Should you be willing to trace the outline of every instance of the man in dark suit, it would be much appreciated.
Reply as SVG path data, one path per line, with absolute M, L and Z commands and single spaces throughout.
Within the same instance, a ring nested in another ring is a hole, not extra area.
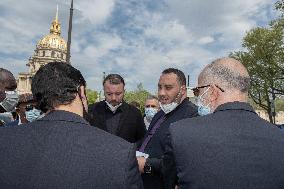
M 186 118 L 197 116 L 197 107 L 192 103 L 191 103 L 187 97 L 186 88 L 186 80 L 185 76 L 183 72 L 177 69 L 170 68 L 163 71 L 160 77 L 158 85 L 158 96 L 160 104 L 161 110 L 156 114 L 152 120 L 147 133 L 142 144 L 138 150 L 149 155 L 147 159 L 143 157 L 138 157 L 139 168 L 141 173 L 143 173 L 142 176 L 144 188 L 149 189 L 160 189 L 164 188 L 163 181 L 161 164 L 163 155 L 165 151 L 165 145 L 167 140 L 167 136 L 168 130 L 170 124 L 179 120 Z
M 249 189 L 279 189 L 284 188 L 284 136 L 276 126 L 262 119 L 256 114 L 251 106 L 247 103 L 250 78 L 246 69 L 239 61 L 231 58 L 223 58 L 217 60 L 205 67 L 198 77 L 198 86 L 194 90 L 196 96 L 198 96 L 198 113 L 205 116 L 189 119 L 185 119 L 173 124 L 170 128 L 170 133 L 171 143 L 165 147 L 168 149 L 164 159 L 164 166 L 170 166 L 166 168 L 164 173 L 167 180 L 174 180 L 170 177 L 174 171 L 172 166 L 175 162 L 178 178 L 178 184 L 180 189 L 200 188 L 225 189 L 240 189 L 244 188 Z M 174 188 L 174 182 L 166 188 Z
M 135 155 L 135 146 L 130 144 L 118 137 L 112 135 L 89 125 L 83 117 L 87 108 L 87 101 L 85 89 L 86 83 L 81 73 L 69 64 L 57 62 L 52 62 L 40 68 L 33 78 L 32 83 L 32 91 L 35 98 L 39 104 L 40 109 L 46 113 L 46 117 L 18 127 L 1 128 L 0 135 L 0 189 L 12 188 L 15 189 L 30 188 L 45 189 L 56 188 L 65 189 L 80 188 L 84 189 L 93 188 L 111 189 L 114 188 L 123 188 L 127 189 L 132 188 L 143 188 Z
M 119 74 L 109 74 L 103 81 L 105 100 L 94 104 L 90 106 L 89 114 L 91 118 L 90 120 L 90 124 L 103 130 L 120 137 L 131 143 L 135 143 L 142 139 L 146 133 L 146 129 L 144 123 L 141 113 L 136 107 L 130 105 L 123 100 L 125 89 L 124 90 L 125 84 L 124 80 Z

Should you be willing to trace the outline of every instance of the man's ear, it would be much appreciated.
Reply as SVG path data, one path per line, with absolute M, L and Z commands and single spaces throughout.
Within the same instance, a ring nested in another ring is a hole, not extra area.
M 81 93 L 78 95 L 80 95 L 82 99 L 87 100 L 87 97 L 86 90 L 85 86 L 80 86 L 79 89 L 78 93 Z
M 210 91 L 209 93 L 211 98 L 210 97 L 211 101 L 216 101 L 218 98 L 220 94 L 219 95 L 220 90 L 215 86 L 217 85 L 210 85 L 211 90 Z
M 181 92 L 182 96 L 187 93 L 187 90 L 185 85 L 182 85 L 181 88 Z
M 78 94 L 79 92 L 79 96 L 81 97 L 81 99 L 86 111 L 88 112 L 88 100 L 85 86 L 80 86 L 79 89 Z

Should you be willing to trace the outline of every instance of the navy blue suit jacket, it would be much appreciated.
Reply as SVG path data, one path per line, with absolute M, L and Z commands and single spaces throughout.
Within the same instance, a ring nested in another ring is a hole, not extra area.
M 162 159 L 165 152 L 165 146 L 168 139 L 168 131 L 170 124 L 171 124 L 179 120 L 187 118 L 194 117 L 198 115 L 197 111 L 197 107 L 186 98 L 182 102 L 178 107 L 171 112 L 166 115 L 166 118 L 154 135 L 148 144 L 145 149 L 145 153 L 149 154 L 149 158 L 147 161 L 151 164 L 153 172 L 152 174 L 142 174 L 143 183 L 145 188 L 150 189 L 150 188 L 157 189 L 164 188 L 163 179 L 161 172 L 162 168 Z M 160 118 L 166 114 L 161 110 L 156 114 L 152 120 L 147 133 L 146 134 L 145 139 L 149 134 L 149 132 Z
M 131 188 L 136 189 L 143 187 L 135 155 L 135 146 L 118 137 L 112 135 L 89 125 L 84 119 L 76 114 L 64 111 L 53 111 L 42 118 L 33 122 L 16 127 L 0 127 L 0 188 L 4 189 L 8 188 L 19 189 L 27 188 L 32 189 L 48 189 L 52 188 L 69 189 L 81 189 L 96 188 L 105 189 L 122 188 L 127 189 Z
M 179 180 L 179 185 L 180 189 L 200 188 L 215 189 L 280 189 L 284 189 L 284 134 L 275 126 L 260 118 L 247 103 L 235 102 L 220 105 L 212 114 L 195 118 L 182 120 L 173 124 L 170 128 L 170 134 L 171 142 L 165 156 L 165 166 L 174 165 L 168 160 L 172 159 L 176 164 L 177 173 Z M 165 174 L 166 180 L 172 180 L 168 177 L 174 171 L 169 168 Z M 166 188 L 174 188 L 174 182 L 173 185 Z

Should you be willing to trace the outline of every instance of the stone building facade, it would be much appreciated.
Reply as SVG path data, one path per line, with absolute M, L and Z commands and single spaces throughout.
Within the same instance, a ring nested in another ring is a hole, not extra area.
M 36 50 L 35 48 L 34 53 L 29 59 L 27 64 L 26 64 L 28 68 L 28 72 L 25 72 L 19 73 L 17 82 L 18 86 L 17 90 L 21 94 L 27 93 L 31 93 L 31 80 L 40 67 L 50 62 L 58 61 L 62 62 L 66 62 L 67 46 L 66 42 L 65 41 L 61 36 L 61 25 L 59 21 L 58 20 L 58 7 L 57 10 L 55 20 L 53 20 L 50 29 L 50 33 L 46 35 L 41 39 L 39 41 L 36 46 Z

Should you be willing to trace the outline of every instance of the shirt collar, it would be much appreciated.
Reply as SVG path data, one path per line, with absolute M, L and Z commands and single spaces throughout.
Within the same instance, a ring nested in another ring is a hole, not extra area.
M 234 110 L 240 110 L 249 111 L 255 113 L 255 111 L 253 109 L 248 103 L 244 102 L 235 101 L 233 102 L 228 102 L 218 106 L 215 110 L 214 113 L 219 111 Z

